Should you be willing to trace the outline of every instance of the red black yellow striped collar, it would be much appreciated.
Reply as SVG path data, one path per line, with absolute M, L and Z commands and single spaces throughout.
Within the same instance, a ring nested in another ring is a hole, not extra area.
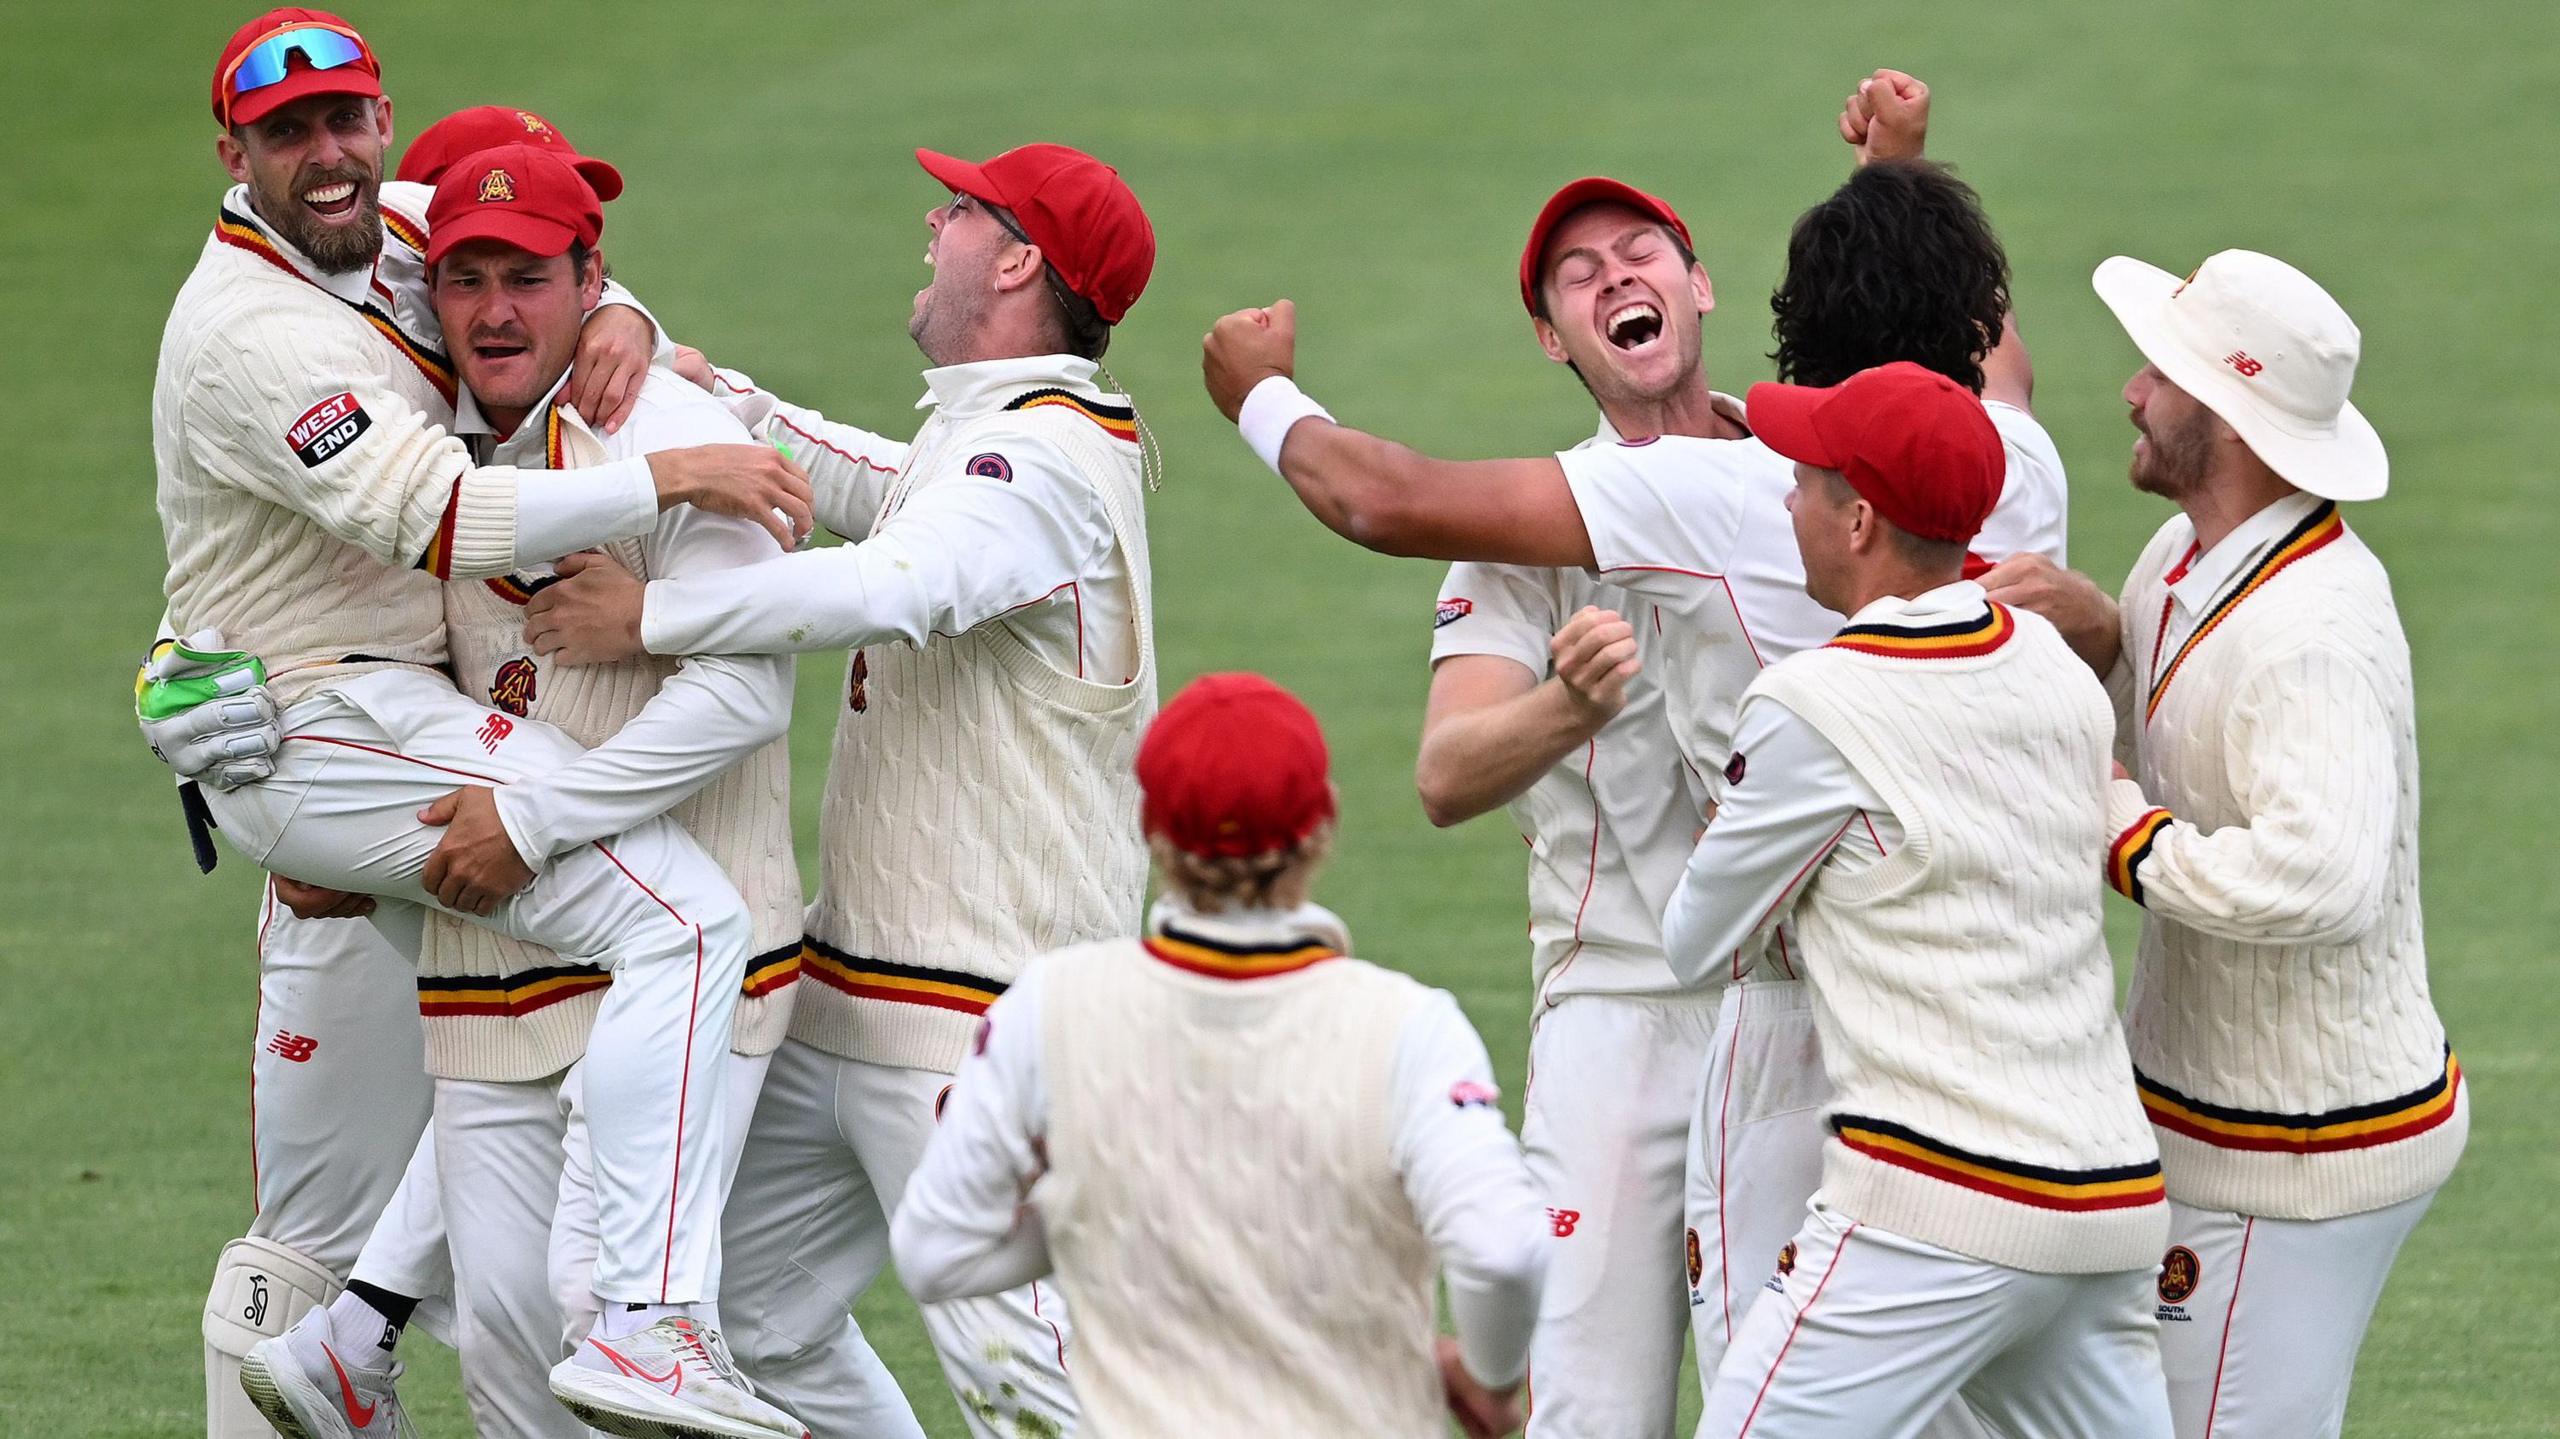
M 2016 633 L 2016 618 L 2006 606 L 1986 601 L 1983 614 L 1955 621 L 1927 624 L 1876 622 L 1849 625 L 1826 646 L 1893 658 L 1936 659 L 1966 658 L 1992 653 L 2007 643 Z
M 1113 437 L 1133 444 L 1139 441 L 1135 410 L 1132 406 L 1114 404 L 1057 387 L 1042 387 L 1016 396 L 1002 407 L 1007 411 L 1020 411 L 1048 407 L 1061 407 L 1092 421 Z
M 1294 972 L 1339 955 L 1340 951 L 1315 936 L 1301 934 L 1258 941 L 1218 940 L 1165 922 L 1141 942 L 1150 955 L 1177 968 L 1219 979 L 1252 980 Z
M 450 407 L 458 397 L 453 365 L 444 354 L 405 333 L 391 315 L 369 300 L 351 300 L 302 270 L 255 220 L 224 205 L 219 211 L 212 238 L 218 242 L 258 257 L 356 311 L 422 374 Z
M 2145 708 L 2146 722 L 2155 714 L 2176 674 L 2198 646 L 2234 609 L 2290 565 L 2338 540 L 2346 531 L 2335 502 L 2322 501 L 2306 516 L 2285 533 L 2206 610 L 2175 655 L 2164 664 L 2156 650 L 2152 657 L 2153 675 Z M 2165 635 L 2167 617 L 2165 607 L 2161 632 Z

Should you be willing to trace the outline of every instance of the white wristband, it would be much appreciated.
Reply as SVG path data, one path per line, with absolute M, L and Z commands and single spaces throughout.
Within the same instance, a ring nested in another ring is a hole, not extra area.
M 1300 390 L 1291 378 L 1277 375 L 1264 378 L 1251 390 L 1240 408 L 1238 426 L 1244 440 L 1274 473 L 1280 472 L 1280 451 L 1289 431 L 1297 422 L 1313 416 L 1333 421 L 1331 413 Z

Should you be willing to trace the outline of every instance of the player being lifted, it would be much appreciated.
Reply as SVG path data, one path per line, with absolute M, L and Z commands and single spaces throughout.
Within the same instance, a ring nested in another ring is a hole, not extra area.
M 451 413 L 451 371 L 415 316 L 384 308 L 371 284 L 386 245 L 379 201 L 381 157 L 392 132 L 375 59 L 351 27 L 318 12 L 281 11 L 252 22 L 228 46 L 213 89 L 223 158 L 237 181 L 165 333 L 153 408 L 171 623 L 182 634 L 214 629 L 268 662 L 287 737 L 270 776 L 207 800 L 234 848 L 294 878 L 395 900 L 376 919 L 414 935 L 422 872 L 439 833 L 415 817 L 457 771 L 507 781 L 561 768 L 576 748 L 554 731 L 470 704 L 445 681 L 441 578 L 500 573 L 651 527 L 659 509 L 692 500 L 752 519 L 788 537 L 806 518 L 806 479 L 767 449 L 701 446 L 583 472 L 576 481 L 519 488 L 514 470 L 478 466 L 437 424 Z M 720 1067 L 688 1065 L 694 1037 L 707 1057 L 723 1048 L 746 937 L 734 890 L 691 842 L 661 821 L 596 849 L 568 823 L 550 832 L 572 848 L 491 921 L 522 936 L 604 959 L 618 974 L 597 1029 L 611 1096 L 593 1109 L 603 1244 L 597 1292 L 671 1322 L 715 1293 L 717 1189 L 702 1139 L 715 1130 Z M 538 782 L 513 787 L 498 809 L 528 828 L 557 821 Z M 707 1413 L 744 1392 L 710 1379 L 688 1391 L 686 1407 Z M 401 265 L 424 264 L 403 238 Z
M 1097 383 L 1097 360 L 1152 271 L 1154 234 L 1136 197 L 1110 166 L 1065 146 L 1034 143 L 977 164 L 925 151 L 918 158 L 950 198 L 929 213 L 931 281 L 918 295 L 909 335 L 926 356 L 931 417 L 906 445 L 795 409 L 776 413 L 779 432 L 823 457 L 830 526 L 858 543 L 783 557 L 717 576 L 640 582 L 598 563 L 534 597 L 527 630 L 536 649 L 574 664 L 652 653 L 854 650 L 821 819 L 821 890 L 809 913 L 811 951 L 789 1038 L 775 1056 L 739 1172 L 725 1236 L 734 1289 L 725 1307 L 745 1370 L 825 1436 L 861 1433 L 856 1337 L 846 1311 L 887 1259 L 888 1226 L 983 1012 L 1035 955 L 1067 944 L 1127 936 L 1140 924 L 1146 865 L 1131 758 L 1156 701 L 1141 439 L 1133 408 Z M 973 1431 L 990 1439 L 1072 1425 L 1064 1310 L 1053 1290 L 1033 1283 L 996 1295 L 924 1305 L 924 1321 Z
M 1341 921 L 1309 897 L 1336 830 L 1325 742 L 1312 714 L 1262 676 L 1222 673 L 1189 685 L 1150 727 L 1136 761 L 1146 832 L 1166 889 L 1143 933 L 1044 955 L 990 1009 L 892 1229 L 901 1277 L 923 1298 L 994 1292 L 1055 1272 L 1076 1306 L 1080 1413 L 1093 1432 L 1130 1435 L 1443 1436 L 1450 1411 L 1472 1437 L 1512 1432 L 1546 1254 L 1536 1192 L 1503 1120 L 1484 1047 L 1450 996 L 1352 957 Z M 1434 1271 L 1444 1273 L 1457 1339 L 1435 1339 Z

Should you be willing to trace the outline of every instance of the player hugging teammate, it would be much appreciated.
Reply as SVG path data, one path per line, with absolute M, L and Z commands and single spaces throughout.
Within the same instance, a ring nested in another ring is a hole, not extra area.
M 211 1439 L 396 1435 L 401 1334 L 451 1312 L 474 1421 L 488 1434 L 907 1437 L 922 1427 L 848 1311 L 894 1253 L 973 1433 L 1412 1433 L 1667 1436 L 1686 1325 L 1715 1435 L 2333 1435 L 2383 1277 L 2463 1146 L 2468 1096 L 2425 989 L 2407 652 L 2381 571 L 2337 509 L 2385 488 L 2381 443 L 2347 402 L 2359 339 L 2331 298 L 2281 261 L 2228 251 L 2185 282 L 2120 259 L 2097 279 L 2147 363 L 2129 384 L 2136 486 L 2179 504 L 2117 601 L 2062 566 L 2067 496 L 2008 299 L 2006 258 L 1972 191 L 1925 157 L 1926 87 L 1879 71 L 1839 117 L 1858 170 L 1796 224 L 1775 306 L 1780 384 L 1716 392 L 1700 358 L 1713 292 L 1689 224 L 1662 198 L 1599 176 L 1563 186 L 1532 220 L 1517 277 L 1536 341 L 1594 400 L 1595 434 L 1553 457 L 1443 462 L 1340 424 L 1295 385 L 1291 306 L 1228 315 L 1205 341 L 1210 394 L 1319 520 L 1375 549 L 1447 560 L 1416 786 L 1437 824 L 1509 805 L 1529 842 L 1534 1011 L 1522 1151 L 1503 1126 L 1481 1045 L 1447 998 L 1362 962 L 1308 891 L 1335 833 L 1327 751 L 1312 714 L 1266 680 L 1215 675 L 1156 716 L 1146 432 L 1099 360 L 1154 269 L 1154 228 L 1112 167 L 1065 145 L 917 159 L 941 191 L 910 331 L 933 414 L 904 441 L 786 403 L 672 343 L 605 271 L 600 242 L 622 178 L 533 112 L 484 105 L 429 128 L 388 183 L 380 60 L 343 19 L 293 8 L 244 25 L 218 59 L 212 101 L 234 187 L 169 322 L 153 408 L 170 607 L 137 707 L 202 826 L 264 868 L 256 1225 L 224 1250 L 204 1321 Z M 814 902 L 803 915 L 787 820 L 790 653 L 848 650 Z M 2130 1013 L 2117 1019 L 2098 874 L 2148 911 Z M 1433 1276 L 1445 1278 L 1457 1337 L 1435 1336 Z M 793 554 L 813 521 L 853 543 Z

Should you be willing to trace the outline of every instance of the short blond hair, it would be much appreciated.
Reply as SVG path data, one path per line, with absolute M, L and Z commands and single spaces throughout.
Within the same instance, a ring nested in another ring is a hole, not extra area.
M 1148 837 L 1154 864 L 1169 892 L 1196 913 L 1215 914 L 1234 908 L 1293 909 L 1306 902 L 1316 874 L 1329 855 L 1337 828 L 1329 819 L 1296 844 L 1247 856 L 1204 856 L 1182 851 L 1161 835 Z

